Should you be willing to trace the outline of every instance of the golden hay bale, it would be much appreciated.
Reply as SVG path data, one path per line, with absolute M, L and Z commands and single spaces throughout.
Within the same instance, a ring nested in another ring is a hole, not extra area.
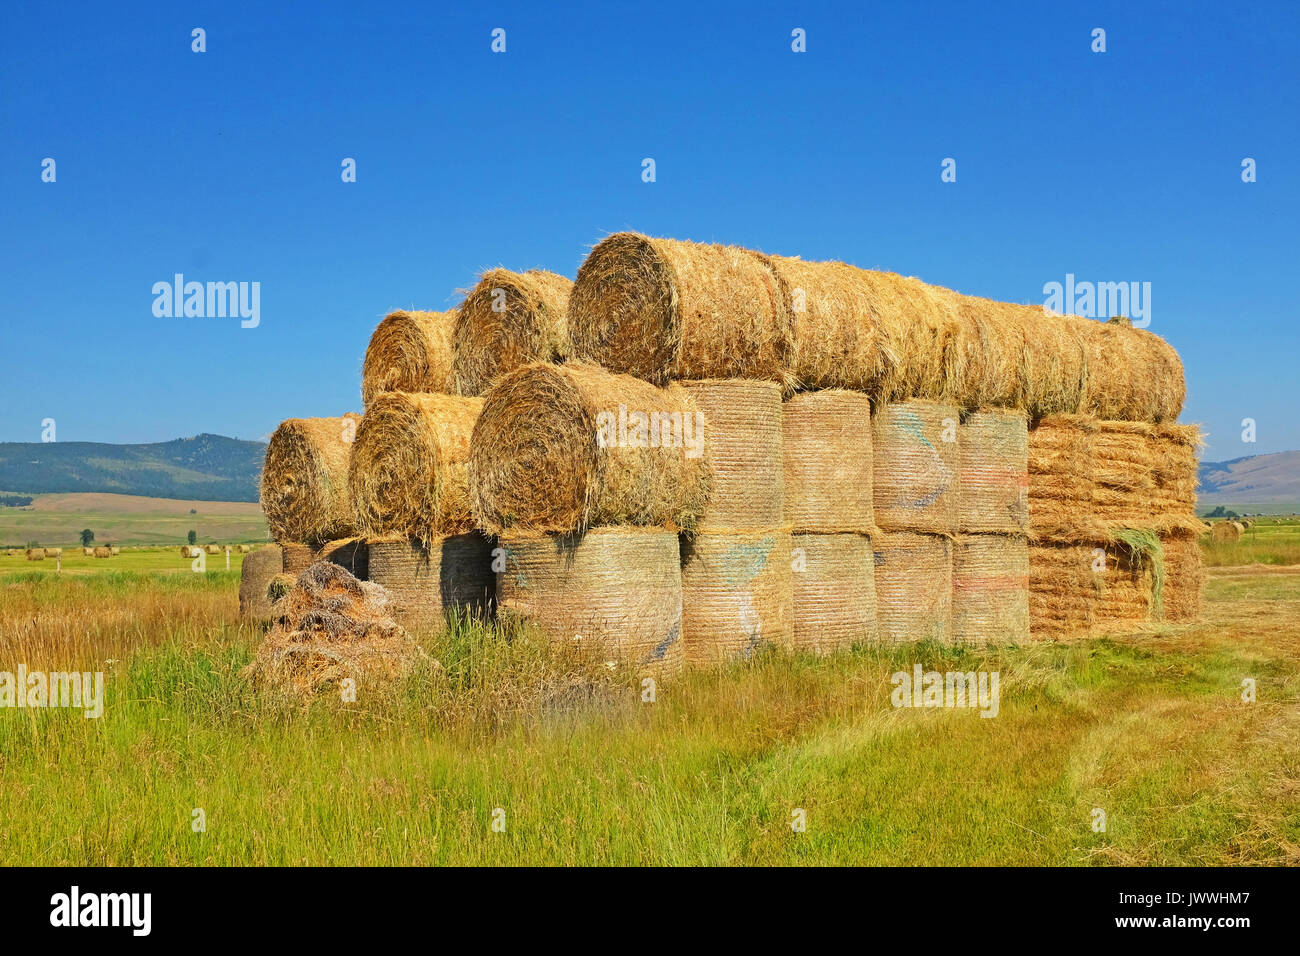
M 942 399 L 966 410 L 989 406 L 1023 408 L 1026 400 L 1023 366 L 1027 345 L 1023 315 L 1013 306 L 979 297 L 949 293 L 955 304 L 957 322 L 950 344 L 949 381 Z
M 317 560 L 327 561 L 345 569 L 357 579 L 363 581 L 368 579 L 368 548 L 366 539 L 355 537 L 329 542 L 322 546 L 316 556 Z
M 967 534 L 957 537 L 953 547 L 953 592 L 952 605 L 953 635 L 957 642 L 975 644 L 1021 644 L 1028 641 L 1030 634 L 1029 598 L 1029 560 L 1027 540 L 1023 535 L 993 534 Z
M 45 558 L 50 558 L 61 557 L 64 549 L 56 547 L 54 548 L 44 548 Z
M 112 555 L 112 551 L 110 547 L 99 546 L 92 549 L 93 558 L 110 558 Z
M 860 642 L 877 640 L 876 600 L 874 573 L 874 550 L 870 536 L 853 533 L 803 533 L 792 536 L 792 572 L 793 647 L 824 654 Z
M 453 335 L 456 311 L 411 311 L 399 310 L 390 313 L 379 323 L 371 337 L 364 358 L 361 390 L 363 406 L 367 408 L 378 395 L 389 391 L 455 393 L 455 382 L 453 371 Z
M 542 270 L 518 273 L 498 268 L 487 271 L 456 312 L 454 332 L 453 370 L 456 391 L 464 395 L 480 395 L 504 375 L 523 365 L 539 362 L 561 362 L 572 353 L 567 316 L 573 282 L 564 276 Z
M 496 586 L 493 564 L 493 540 L 474 531 L 435 539 L 426 543 L 405 539 L 369 540 L 369 579 L 384 587 L 390 596 L 395 617 L 407 627 L 440 628 L 454 618 L 483 617 L 489 614 Z
M 1196 536 L 1183 533 L 1162 538 L 1165 570 L 1165 581 L 1163 591 L 1164 619 L 1172 622 L 1183 623 L 1195 621 L 1199 617 L 1207 575 L 1203 567 L 1201 547 Z
M 221 552 L 221 548 L 219 545 L 211 544 L 205 548 L 207 554 L 212 555 L 219 555 Z
M 1031 539 L 1037 542 L 1067 543 L 1093 539 L 1102 530 L 1091 520 L 1092 504 L 1094 443 L 1100 424 L 1092 417 L 1075 415 L 1056 415 L 1043 418 L 1028 433 L 1029 517 Z
M 1157 423 L 1176 421 L 1182 409 L 1186 392 L 1183 366 L 1175 350 L 1163 339 L 1144 329 L 1133 328 L 1128 319 L 1114 318 L 1104 323 L 1079 319 L 1087 352 L 1088 371 L 1086 392 L 1081 410 L 1102 419 L 1142 421 Z
M 273 434 L 268 445 L 261 484 L 261 505 L 275 540 L 314 543 L 354 536 L 356 532 L 354 514 L 348 499 L 347 476 L 353 440 L 362 416 L 351 413 L 339 418 L 289 419 L 282 423 Z
M 1088 634 L 1092 628 L 1101 594 L 1102 578 L 1093 571 L 1096 546 L 1088 544 L 1030 543 L 1029 550 L 1029 624 L 1031 637 L 1035 639 L 1050 639 Z
M 958 508 L 960 530 L 964 532 L 1022 534 L 1028 532 L 1028 431 L 1025 413 L 1008 410 L 986 410 L 970 414 L 958 428 L 959 470 Z
M 120 554 L 121 550 L 119 547 L 113 546 L 110 549 L 111 555 L 116 556 Z
M 26 560 L 33 561 L 37 561 L 44 560 L 46 556 L 46 550 L 39 548 L 28 548 L 25 552 Z
M 6 556 L 11 557 L 16 557 L 21 553 L 19 549 L 11 548 L 6 550 Z
M 1101 576 L 1101 586 L 1093 620 L 1092 634 L 1108 633 L 1117 628 L 1122 630 L 1132 625 L 1143 623 L 1157 616 L 1156 576 L 1152 561 L 1141 552 L 1118 545 L 1110 545 L 1105 548 L 1105 564 Z
M 879 640 L 887 645 L 926 640 L 950 644 L 952 639 L 953 577 L 952 540 L 945 536 L 907 532 L 882 533 L 874 541 L 875 583 Z
M 793 581 L 791 535 L 785 529 L 762 532 L 708 533 L 682 537 L 681 558 L 684 651 L 688 666 L 707 666 L 750 657 L 766 644 L 788 648 L 793 645 Z
M 711 481 L 707 505 L 698 527 L 706 531 L 765 530 L 782 525 L 784 509 L 783 413 L 780 388 L 772 382 L 739 379 L 709 379 L 678 382 L 704 416 Z
M 357 431 L 347 475 L 356 526 L 367 536 L 404 536 L 424 540 L 473 530 L 467 471 L 471 434 L 483 406 L 483 399 L 428 393 L 388 392 L 372 400 Z
M 561 366 L 538 364 L 521 368 L 503 378 L 489 393 L 472 435 L 468 470 L 473 513 L 479 526 L 494 533 L 507 529 L 541 532 L 560 532 L 617 524 L 692 528 L 702 515 L 709 488 L 709 451 L 704 420 L 691 396 L 677 385 L 659 389 L 631 376 L 613 374 L 590 364 L 571 362 Z
M 285 542 L 280 545 L 282 560 L 282 572 L 296 576 L 316 561 L 316 549 L 308 545 L 294 542 Z
M 1041 307 L 1007 303 L 1003 308 L 1008 320 L 1018 322 L 1024 330 L 1025 349 L 1021 357 L 1019 373 L 1023 396 L 1023 406 L 1031 419 L 1037 420 L 1050 415 L 1079 413 L 1084 401 L 1089 373 L 1088 352 L 1084 336 L 1087 320 L 1048 313 Z
M 791 524 L 795 532 L 815 532 L 825 534 L 844 532 L 872 533 L 875 529 L 873 514 L 871 416 L 870 400 L 865 393 L 835 389 L 797 394 L 783 404 L 784 499 L 785 522 Z
M 915 401 L 879 406 L 872 420 L 874 519 L 882 529 L 889 531 L 919 531 L 938 534 L 952 534 L 957 530 L 959 481 L 958 411 L 953 407 L 928 401 Z
M 610 657 L 656 673 L 674 673 L 682 670 L 682 591 L 679 547 L 677 533 L 663 529 L 606 527 L 566 535 L 504 533 L 499 541 L 504 553 L 504 568 L 497 578 L 498 617 L 535 623 L 555 641 L 570 641 L 593 646 Z
M 83 547 L 82 552 L 83 556 L 93 556 L 95 548 L 91 547 Z
M 243 554 L 251 553 L 252 549 L 251 546 L 244 544 L 238 545 L 238 551 Z
M 791 307 L 779 279 L 761 258 L 743 248 L 654 238 L 632 233 L 616 233 L 595 246 L 579 270 L 569 304 L 569 325 L 576 354 L 618 372 L 629 373 L 660 385 L 671 379 L 745 378 L 783 380 L 791 352 Z
M 269 618 L 272 601 L 267 592 L 272 579 L 281 572 L 282 558 L 279 549 L 275 547 L 269 547 L 250 554 L 242 561 L 239 591 L 239 611 L 242 618 L 260 620 Z

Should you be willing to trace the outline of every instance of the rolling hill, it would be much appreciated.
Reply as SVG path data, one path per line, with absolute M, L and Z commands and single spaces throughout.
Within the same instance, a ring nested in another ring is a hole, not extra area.
M 1300 450 L 1246 457 L 1220 462 L 1202 462 L 1199 467 L 1198 505 L 1202 508 L 1220 504 L 1237 506 L 1242 509 L 1270 512 L 1300 510 Z

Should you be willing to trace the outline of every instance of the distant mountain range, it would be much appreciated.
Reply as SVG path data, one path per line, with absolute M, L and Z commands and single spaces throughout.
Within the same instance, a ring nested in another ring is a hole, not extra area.
M 267 444 L 262 442 L 235 439 L 203 433 L 195 437 L 150 444 L 116 444 L 85 442 L 0 443 L 0 491 L 16 493 L 37 494 L 80 492 L 106 492 L 150 497 L 218 501 L 257 501 L 259 481 Z
M 1285 510 L 1300 510 L 1300 450 L 1246 457 L 1220 462 L 1202 462 L 1199 467 L 1198 505 L 1230 504 L 1250 507 L 1259 506 L 1265 510 L 1277 510 L 1277 506 L 1289 506 Z

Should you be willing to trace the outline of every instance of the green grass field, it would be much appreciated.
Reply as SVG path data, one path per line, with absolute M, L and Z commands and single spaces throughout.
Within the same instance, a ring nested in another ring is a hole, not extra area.
M 94 573 L 147 572 L 168 572 L 193 573 L 193 559 L 182 558 L 179 545 L 174 547 L 128 547 L 115 557 L 98 558 L 83 555 L 81 546 L 66 548 L 60 560 L 63 573 L 81 575 Z M 24 552 L 11 556 L 0 550 L 0 581 L 8 573 L 19 572 L 54 573 L 56 562 L 51 557 L 41 561 L 28 561 Z M 219 555 L 204 555 L 204 568 L 209 571 L 226 570 L 226 557 L 224 550 Z M 242 554 L 233 546 L 229 556 L 229 569 L 237 574 L 242 567 Z
M 1206 540 L 1202 542 L 1206 564 L 1210 566 L 1238 565 L 1256 563 L 1280 565 L 1300 564 L 1300 517 L 1262 517 L 1251 519 L 1252 525 L 1238 542 L 1213 542 Z
M 39 542 L 40 546 L 71 548 L 80 546 L 80 532 L 87 527 L 94 531 L 96 544 L 135 545 L 180 545 L 186 543 L 188 531 L 195 530 L 198 544 L 268 542 L 270 534 L 258 503 L 242 502 L 187 501 L 109 494 L 40 494 L 28 508 L 0 507 L 0 548 L 26 547 L 28 542 Z

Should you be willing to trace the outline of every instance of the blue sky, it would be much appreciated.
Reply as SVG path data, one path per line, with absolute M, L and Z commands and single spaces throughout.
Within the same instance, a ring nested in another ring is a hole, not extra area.
M 1185 360 L 1190 396 L 1182 419 L 1207 425 L 1214 459 L 1300 447 L 1296 278 L 1300 189 L 1293 163 L 1300 152 L 1300 4 L 1272 4 L 676 4 L 362 4 L 322 2 L 271 10 L 267 4 L 9 5 L 0 35 L 0 254 L 5 265 L 0 297 L 8 375 L 0 440 L 40 441 L 42 418 L 56 419 L 59 440 L 152 441 L 205 432 L 263 438 L 282 418 L 358 410 L 360 364 L 371 329 L 393 307 L 448 308 L 486 266 L 544 267 L 573 276 L 591 244 L 621 228 L 909 273 L 968 293 L 1037 304 L 1050 280 L 1150 281 L 1152 330 L 1172 341 Z M 151 286 L 179 272 L 191 280 L 261 282 L 261 325 L 252 330 L 231 319 L 155 318 Z M 957 159 L 957 183 L 939 181 L 943 158 Z M 340 181 L 342 158 L 356 158 L 357 183 Z M 1257 420 L 1257 443 L 1239 441 L 1244 417 Z M 207 53 L 191 52 L 191 28 L 205 28 Z M 1241 182 L 1242 158 L 1256 159 L 1258 182 Z M 641 182 L 642 158 L 656 159 L 657 182 Z M 807 53 L 790 51 L 794 27 L 807 31 Z M 494 27 L 506 29 L 506 53 L 489 50 Z M 41 182 L 43 158 L 56 159 L 57 182 Z M 1090 51 L 1094 27 L 1106 29 L 1106 53 Z

